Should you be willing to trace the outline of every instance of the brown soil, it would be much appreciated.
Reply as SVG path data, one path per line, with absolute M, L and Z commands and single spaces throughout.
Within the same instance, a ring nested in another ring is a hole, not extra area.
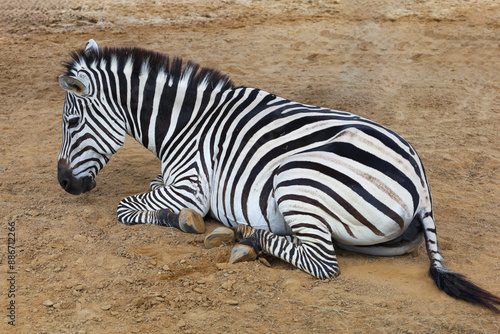
M 500 149 L 500 8 L 497 0 L 467 1 L 377 0 L 373 1 L 261 0 L 126 1 L 28 0 L 0 2 L 0 94 L 0 212 L 1 332 L 38 333 L 264 333 L 315 332 L 368 333 L 397 332 L 420 333 L 463 332 L 494 333 L 500 331 L 500 318 L 488 311 L 453 299 L 438 290 L 427 274 L 429 264 L 424 247 L 404 257 L 378 258 L 339 251 L 340 278 L 322 282 L 276 259 L 267 257 L 270 267 L 259 261 L 226 266 L 231 247 L 204 250 L 202 236 L 154 226 L 125 226 L 117 222 L 115 210 L 121 198 L 148 190 L 150 180 L 158 174 L 160 164 L 151 154 L 130 139 L 97 178 L 97 189 L 77 197 L 63 192 L 56 179 L 56 167 L 61 135 L 61 117 L 64 95 L 56 80 L 70 51 L 82 47 L 92 37 L 102 46 L 139 46 L 185 57 L 230 74 L 237 84 L 258 87 L 294 100 L 354 112 L 379 122 L 400 133 L 414 145 L 423 159 L 433 194 L 441 248 L 449 268 L 463 273 L 480 285 L 500 296 Z M 15 221 L 16 245 L 16 327 L 8 326 L 8 286 L 7 226 Z M 208 232 L 219 225 L 210 220 Z

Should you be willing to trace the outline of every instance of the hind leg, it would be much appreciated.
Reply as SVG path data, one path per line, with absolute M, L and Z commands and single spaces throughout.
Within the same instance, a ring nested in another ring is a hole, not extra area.
M 315 227 L 317 222 L 310 218 L 302 220 L 302 223 L 295 229 L 292 228 L 296 234 L 294 238 L 279 236 L 271 232 L 259 229 L 255 229 L 246 225 L 240 225 L 236 227 L 236 238 L 240 240 L 240 245 L 249 246 L 257 252 L 261 252 L 275 256 L 287 262 L 319 279 L 327 279 L 335 277 L 340 273 L 331 237 L 328 232 L 319 230 Z M 231 262 L 234 262 L 232 254 Z
M 312 188 L 302 185 L 302 179 L 294 179 L 297 174 L 278 173 L 275 178 L 275 185 L 274 194 L 278 210 L 291 230 L 291 236 L 280 236 L 265 230 L 255 229 L 247 225 L 238 225 L 235 230 L 236 238 L 240 240 L 242 247 L 251 246 L 257 253 L 262 252 L 279 258 L 308 273 L 317 278 L 326 279 L 338 276 L 340 272 L 334 248 L 330 223 L 335 219 L 334 214 L 330 212 L 324 202 L 324 197 Z M 238 246 L 233 254 L 238 255 Z M 242 254 L 246 254 L 246 249 Z
M 209 248 L 233 241 L 239 241 L 237 245 L 233 248 L 229 263 L 254 260 L 259 252 L 275 256 L 320 279 L 327 279 L 335 277 L 340 273 L 331 237 L 328 231 L 316 228 L 318 221 L 314 221 L 312 217 L 305 215 L 302 219 L 298 218 L 302 223 L 297 224 L 294 230 L 296 234 L 291 236 L 280 236 L 268 231 L 253 228 L 247 225 L 239 225 L 234 228 L 228 228 L 224 227 L 217 229 L 205 238 L 205 246 Z

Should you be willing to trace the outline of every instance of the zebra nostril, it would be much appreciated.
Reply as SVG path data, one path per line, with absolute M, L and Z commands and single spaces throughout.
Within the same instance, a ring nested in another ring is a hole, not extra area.
M 69 185 L 69 181 L 67 180 L 62 180 L 60 183 L 61 187 L 65 190 L 67 190 Z
M 68 167 L 67 163 L 64 161 L 59 161 L 58 166 L 58 176 L 57 174 L 58 180 L 60 185 L 64 190 L 69 192 L 72 186 L 72 181 L 71 179 L 72 175 L 70 170 Z
M 65 175 L 59 175 L 58 180 L 60 185 L 65 191 L 69 191 L 72 185 L 71 180 Z

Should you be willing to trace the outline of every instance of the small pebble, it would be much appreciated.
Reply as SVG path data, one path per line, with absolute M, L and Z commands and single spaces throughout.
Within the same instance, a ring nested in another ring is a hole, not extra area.
M 235 300 L 227 300 L 226 303 L 230 305 L 234 306 L 239 304 L 239 302 Z
M 233 282 L 229 281 L 228 281 L 224 283 L 220 286 L 224 289 L 228 291 L 231 291 L 233 286 Z
M 47 301 L 43 302 L 43 305 L 47 307 L 51 307 L 55 304 L 50 300 L 45 300 Z
M 229 265 L 226 263 L 216 263 L 216 267 L 220 270 L 227 269 Z
M 181 328 L 185 327 L 187 325 L 185 321 L 182 319 L 178 321 L 177 324 L 178 327 Z
M 100 308 L 105 311 L 106 311 L 111 309 L 111 305 L 109 304 L 105 304 L 107 305 L 104 305 Z

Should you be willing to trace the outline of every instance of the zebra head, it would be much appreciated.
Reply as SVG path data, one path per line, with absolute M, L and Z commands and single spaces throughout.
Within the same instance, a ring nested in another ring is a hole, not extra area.
M 95 178 L 98 173 L 106 164 L 114 153 L 123 145 L 125 138 L 125 128 L 121 121 L 109 110 L 116 107 L 105 95 L 107 84 L 104 77 L 98 69 L 99 65 L 99 50 L 95 41 L 90 40 L 83 52 L 73 54 L 73 61 L 67 64 L 68 70 L 66 74 L 59 76 L 59 83 L 66 93 L 62 119 L 62 143 L 58 161 L 58 180 L 63 189 L 72 194 L 76 195 L 92 190 L 96 185 Z

